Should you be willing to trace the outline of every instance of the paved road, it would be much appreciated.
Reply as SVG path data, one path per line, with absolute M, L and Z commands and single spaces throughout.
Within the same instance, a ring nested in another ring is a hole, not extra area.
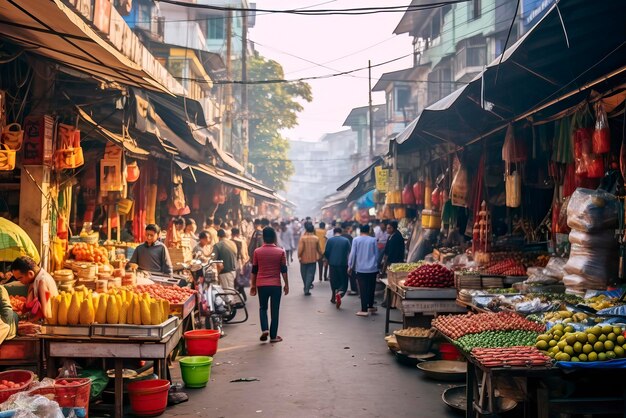
M 209 384 L 203 389 L 187 390 L 190 400 L 167 410 L 165 416 L 242 417 L 305 417 L 410 417 L 427 418 L 460 416 L 451 411 L 441 400 L 441 394 L 449 385 L 425 379 L 418 369 L 401 365 L 389 351 L 384 340 L 384 312 L 367 318 L 357 317 L 355 313 L 359 307 L 358 296 L 346 296 L 341 311 L 330 303 L 330 288 L 328 282 L 319 282 L 317 276 L 311 297 L 303 295 L 298 265 L 291 265 L 290 270 L 290 286 L 293 292 L 282 299 L 279 333 L 285 341 L 274 344 L 259 342 L 258 302 L 256 298 L 249 298 L 250 319 L 245 323 L 226 327 L 228 335 L 219 341 L 219 350 L 215 357 Z M 233 379 L 253 377 L 260 381 L 231 383 Z M 181 381 L 176 363 L 172 369 L 174 381 Z

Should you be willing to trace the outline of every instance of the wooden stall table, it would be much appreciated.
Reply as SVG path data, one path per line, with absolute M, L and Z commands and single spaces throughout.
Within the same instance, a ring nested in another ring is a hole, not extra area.
M 115 369 L 115 403 L 114 410 L 116 418 L 123 418 L 123 383 L 122 372 L 124 360 L 154 360 L 154 372 L 161 378 L 167 379 L 167 362 L 169 356 L 179 343 L 183 330 L 183 322 L 179 321 L 175 330 L 159 341 L 136 340 L 129 338 L 104 338 L 74 337 L 47 335 L 40 335 L 43 341 L 45 354 L 47 362 L 47 372 L 49 377 L 54 377 L 56 373 L 56 358 L 91 358 L 114 359 Z
M 402 321 L 390 320 L 390 312 L 391 308 L 389 303 L 387 303 L 385 320 L 385 333 L 389 333 L 389 323 L 395 323 L 401 324 L 405 327 L 409 326 L 409 318 L 417 316 L 432 317 L 445 313 L 466 313 L 467 309 L 461 306 L 456 303 L 456 288 L 407 288 L 400 286 L 391 286 L 386 278 L 381 280 L 385 285 L 386 299 L 388 301 L 395 297 L 399 299 L 403 319 Z
M 14 339 L 6 340 L 0 345 L 0 367 L 19 367 L 26 366 L 36 368 L 39 375 L 41 375 L 43 370 L 43 362 L 40 337 L 35 336 L 16 336 Z

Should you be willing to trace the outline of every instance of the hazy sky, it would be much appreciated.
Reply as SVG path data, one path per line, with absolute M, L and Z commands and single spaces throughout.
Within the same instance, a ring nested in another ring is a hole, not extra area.
M 404 12 L 354 16 L 308 16 L 281 14 L 265 14 L 261 12 L 257 15 L 255 27 L 250 30 L 249 38 L 256 43 L 256 49 L 264 56 L 280 63 L 283 67 L 286 79 L 320 76 L 362 68 L 366 69 L 352 74 L 318 80 L 306 81 L 312 86 L 313 102 L 304 104 L 304 111 L 299 114 L 299 126 L 283 134 L 291 140 L 318 140 L 323 134 L 348 129 L 341 126 L 352 108 L 368 105 L 368 59 L 374 65 L 407 55 L 409 56 L 385 65 L 372 68 L 372 87 L 383 73 L 410 67 L 412 63 L 411 50 L 411 38 L 406 34 L 394 35 L 393 31 L 399 22 Z M 367 7 L 409 5 L 411 0 L 337 0 L 333 1 L 315 0 L 256 0 L 257 8 L 278 10 L 302 8 L 315 9 L 339 9 Z M 373 95 L 373 104 L 384 104 L 384 94 L 376 91 Z

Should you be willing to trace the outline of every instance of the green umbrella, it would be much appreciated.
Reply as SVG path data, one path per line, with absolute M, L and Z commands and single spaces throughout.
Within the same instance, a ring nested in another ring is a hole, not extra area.
M 40 256 L 36 246 L 26 232 L 21 227 L 5 218 L 0 217 L 0 261 L 12 261 L 16 258 L 22 256 L 28 256 L 32 258 L 38 263 L 40 262 Z

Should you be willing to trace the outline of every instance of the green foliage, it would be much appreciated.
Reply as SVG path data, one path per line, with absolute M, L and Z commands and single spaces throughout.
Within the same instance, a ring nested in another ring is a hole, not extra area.
M 293 163 L 288 159 L 289 141 L 280 134 L 281 130 L 292 128 L 297 125 L 297 114 L 304 109 L 299 99 L 308 102 L 312 100 L 311 86 L 304 82 L 294 82 L 292 83 L 265 83 L 248 85 L 249 133 L 249 163 L 254 166 L 254 173 L 257 178 L 276 190 L 284 190 L 289 177 L 294 173 Z M 284 80 L 284 74 L 283 67 L 277 62 L 257 55 L 248 59 L 248 80 L 251 82 L 267 80 Z

